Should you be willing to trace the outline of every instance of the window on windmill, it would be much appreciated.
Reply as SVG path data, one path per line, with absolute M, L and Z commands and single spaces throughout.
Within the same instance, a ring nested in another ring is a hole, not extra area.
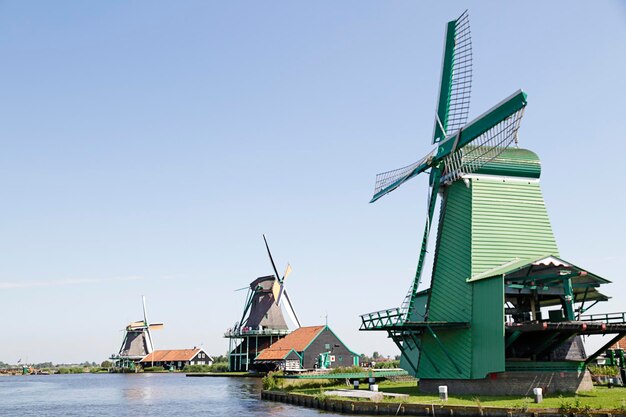
M 324 348 L 327 350 L 331 349 L 330 348 L 330 344 L 326 343 L 328 344 L 325 344 Z
M 343 361 L 343 357 L 342 356 L 338 356 L 338 361 L 341 362 Z
M 266 320 L 268 318 L 268 314 L 266 312 L 265 316 Z

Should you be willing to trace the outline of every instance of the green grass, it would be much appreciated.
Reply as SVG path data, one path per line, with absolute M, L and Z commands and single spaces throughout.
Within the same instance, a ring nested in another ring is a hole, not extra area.
M 576 394 L 570 393 L 556 393 L 545 395 L 542 403 L 536 405 L 531 397 L 513 396 L 487 396 L 465 395 L 450 395 L 447 402 L 440 401 L 437 395 L 421 393 L 415 383 L 405 382 L 396 383 L 385 381 L 379 384 L 379 391 L 406 394 L 410 395 L 409 400 L 403 399 L 402 402 L 418 403 L 440 405 L 454 405 L 507 408 L 521 410 L 543 408 L 553 408 L 565 411 L 616 410 L 626 413 L 626 388 L 617 388 L 597 387 L 593 390 Z M 320 387 L 308 387 L 301 389 L 295 388 L 290 391 L 315 395 L 319 395 Z M 325 386 L 324 390 L 336 388 L 347 388 L 346 385 Z M 384 401 L 397 402 L 397 399 L 386 399 Z

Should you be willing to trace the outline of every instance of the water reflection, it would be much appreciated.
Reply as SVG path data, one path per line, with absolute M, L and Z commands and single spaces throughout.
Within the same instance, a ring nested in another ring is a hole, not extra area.
M 184 374 L 104 374 L 96 375 L 77 375 L 23 376 L 0 377 L 0 402 L 2 415 L 38 416 L 45 415 L 80 416 L 87 415 L 107 417 L 131 415 L 135 417 L 144 416 L 263 416 L 318 416 L 320 412 L 288 405 L 260 400 L 261 380 L 256 378 L 186 378 Z M 323 413 L 327 416 L 337 415 Z
M 144 387 L 123 389 L 123 397 L 127 400 L 131 401 L 135 401 L 148 400 L 152 398 L 152 388 L 148 386 Z

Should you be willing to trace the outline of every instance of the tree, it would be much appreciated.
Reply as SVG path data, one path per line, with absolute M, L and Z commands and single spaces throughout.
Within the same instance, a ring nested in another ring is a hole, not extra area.
M 111 368 L 112 366 L 112 362 L 107 360 L 103 361 L 100 366 L 102 367 L 100 368 Z
M 379 352 L 375 351 L 374 351 L 372 355 L 372 358 L 375 360 L 377 360 L 380 356 Z

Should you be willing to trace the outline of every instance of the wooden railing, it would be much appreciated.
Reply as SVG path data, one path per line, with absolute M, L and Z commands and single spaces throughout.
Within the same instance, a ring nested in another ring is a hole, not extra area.
M 362 322 L 360 330 L 367 330 L 380 329 L 389 326 L 403 325 L 404 321 L 404 315 L 401 310 L 401 308 L 394 308 L 390 309 L 384 310 L 361 315 Z
M 626 312 L 616 312 L 614 313 L 593 314 L 585 315 L 581 315 L 579 321 L 599 322 L 603 322 L 609 324 L 626 323 Z

